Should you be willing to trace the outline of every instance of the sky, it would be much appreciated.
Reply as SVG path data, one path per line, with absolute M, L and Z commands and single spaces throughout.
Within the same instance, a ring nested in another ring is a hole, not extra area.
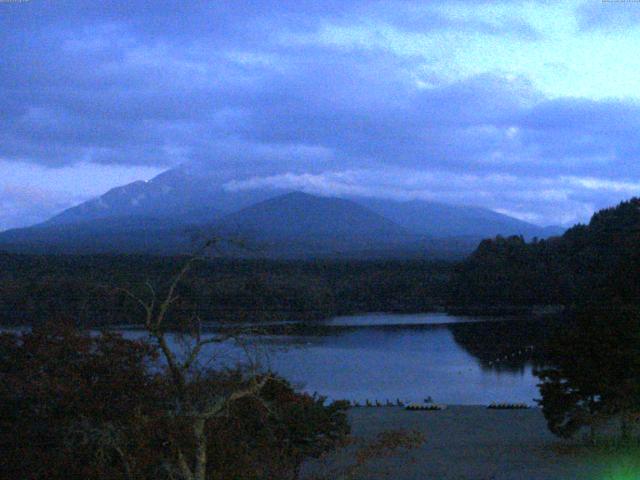
M 153 1 L 0 0 L 0 230 L 36 223 L 68 207 L 140 178 L 146 180 L 167 169 L 187 164 L 197 171 L 220 173 L 228 189 L 291 188 L 326 195 L 359 195 L 406 199 L 422 199 L 483 206 L 541 225 L 587 222 L 593 211 L 640 194 L 640 1 L 586 0 L 550 1 L 501 0 L 343 1 L 279 0 Z

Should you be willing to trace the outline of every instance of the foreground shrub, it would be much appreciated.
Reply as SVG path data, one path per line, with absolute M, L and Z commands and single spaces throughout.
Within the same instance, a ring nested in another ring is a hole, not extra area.
M 289 384 L 276 376 L 248 377 L 239 371 L 225 372 L 202 371 L 184 377 L 184 390 L 177 392 L 172 372 L 157 364 L 157 348 L 144 341 L 131 341 L 111 332 L 93 336 L 67 325 L 49 324 L 26 333 L 0 335 L 0 478 L 5 479 L 151 479 L 190 478 L 233 479 L 294 479 L 304 458 L 318 456 L 341 443 L 349 430 L 342 403 L 325 406 L 324 399 L 295 392 Z M 219 399 L 224 399 L 214 416 L 194 417 L 200 406 L 218 405 Z M 204 439 L 205 463 L 201 469 L 188 469 L 184 465 L 197 465 L 203 448 L 199 439 Z M 202 418 L 202 437 L 194 436 L 194 428 Z

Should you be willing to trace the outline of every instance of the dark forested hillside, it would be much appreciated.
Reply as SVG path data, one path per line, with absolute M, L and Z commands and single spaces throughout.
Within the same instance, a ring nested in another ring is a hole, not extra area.
M 419 260 L 393 261 L 328 260 L 324 261 L 229 260 L 211 259 L 199 263 L 182 286 L 180 311 L 198 314 L 205 320 L 261 321 L 267 319 L 285 320 L 322 318 L 334 315 L 368 311 L 427 311 L 446 302 L 451 307 L 494 311 L 508 307 L 528 307 L 534 305 L 567 305 L 601 301 L 640 304 L 640 199 L 633 199 L 595 214 L 588 225 L 576 225 L 560 237 L 527 242 L 520 236 L 484 240 L 467 260 L 457 264 Z M 0 323 L 32 323 L 42 318 L 63 317 L 89 325 L 136 322 L 140 311 L 123 289 L 142 295 L 148 293 L 144 284 L 148 278 L 155 288 L 162 289 L 187 257 L 159 257 L 139 255 L 29 255 L 0 254 Z
M 451 268 L 448 263 L 419 261 L 381 261 L 377 262 L 333 261 L 320 262 L 249 260 L 209 260 L 196 264 L 181 286 L 179 303 L 173 310 L 179 315 L 199 315 L 203 321 L 246 321 L 318 319 L 334 315 L 368 311 L 388 311 L 415 312 L 426 311 L 443 302 Z M 108 255 L 26 255 L 0 254 L 0 324 L 34 323 L 49 318 L 67 319 L 85 325 L 121 324 L 139 322 L 141 313 L 138 305 L 125 293 L 124 288 L 139 296 L 149 295 L 146 280 L 160 292 L 185 262 L 186 257 L 162 257 L 127 255 L 112 256 Z
M 483 241 L 472 255 L 458 266 L 452 280 L 449 302 L 456 305 L 479 305 L 495 306 L 500 305 L 569 304 L 595 302 L 603 299 L 625 303 L 640 303 L 640 198 L 634 198 L 615 207 L 596 212 L 588 225 L 578 225 L 566 231 L 564 235 L 544 240 L 534 240 L 528 243 L 521 237 L 498 238 Z

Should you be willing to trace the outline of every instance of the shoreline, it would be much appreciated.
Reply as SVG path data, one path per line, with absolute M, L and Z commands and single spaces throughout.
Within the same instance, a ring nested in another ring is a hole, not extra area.
M 305 326 L 325 326 L 326 322 L 336 318 L 346 317 L 394 315 L 418 315 L 441 314 L 453 317 L 477 317 L 481 318 L 502 317 L 506 319 L 517 319 L 523 316 L 538 318 L 555 316 L 561 313 L 566 307 L 558 305 L 526 305 L 522 306 L 506 305 L 502 306 L 480 305 L 462 306 L 438 304 L 426 309 L 418 310 L 410 308 L 392 308 L 388 310 L 348 310 L 332 312 L 325 315 L 317 315 L 317 312 L 305 312 L 313 316 L 302 319 L 294 319 L 288 318 L 263 320 L 254 321 L 218 321 L 214 320 L 203 322 L 203 327 L 209 329 L 251 327 Z M 129 322 L 99 322 L 95 324 L 84 325 L 84 328 L 95 329 L 134 329 L 142 327 L 142 324 L 133 324 Z M 26 327 L 31 327 L 33 322 L 0 321 L 0 326 L 5 328 Z
M 540 407 L 518 410 L 491 410 L 485 406 L 451 405 L 444 411 L 409 411 L 399 407 L 373 408 L 353 408 L 348 411 L 353 436 L 360 440 L 372 440 L 380 432 L 392 430 L 416 430 L 424 434 L 425 442 L 417 449 L 399 453 L 373 463 L 366 475 L 358 478 L 372 479 L 415 480 L 561 480 L 624 478 L 640 478 L 640 461 L 596 454 L 576 441 L 561 440 L 549 432 Z M 323 464 L 316 461 L 305 466 L 305 474 L 309 475 L 323 471 Z M 632 471 L 639 476 L 618 477 L 620 468 L 639 468 Z M 350 456 L 342 454 L 330 460 L 342 463 Z M 624 467 L 625 463 L 636 463 L 630 467 Z

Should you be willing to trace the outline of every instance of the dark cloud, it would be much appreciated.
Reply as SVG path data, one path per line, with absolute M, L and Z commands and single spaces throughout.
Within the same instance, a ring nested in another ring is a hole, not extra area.
M 406 76 L 413 60 L 375 51 L 340 51 L 315 45 L 294 46 L 278 40 L 276 33 L 314 32 L 322 22 L 382 18 L 392 23 L 405 23 L 407 16 L 398 15 L 401 6 L 417 8 L 413 2 L 384 3 L 314 2 L 156 2 L 152 8 L 139 2 L 33 2 L 5 7 L 9 27 L 0 34 L 5 49 L 0 64 L 0 86 L 7 94 L 0 102 L 1 156 L 56 165 L 88 159 L 92 161 L 171 165 L 185 158 L 174 158 L 173 151 L 190 151 L 196 160 L 223 153 L 230 143 L 321 146 L 335 150 L 337 160 L 357 162 L 391 154 L 395 147 L 399 161 L 410 162 L 417 155 L 426 155 L 424 143 L 432 142 L 431 155 L 459 156 L 448 135 L 461 127 L 496 117 L 504 103 L 519 101 L 507 97 L 492 110 L 477 104 L 486 95 L 496 98 L 488 79 L 420 94 Z M 462 22 L 428 9 L 411 21 L 425 30 L 461 28 Z M 464 28 L 484 33 L 501 31 L 501 26 L 466 20 Z
M 187 163 L 215 172 L 227 181 L 246 182 L 305 182 L 378 193 L 412 191 L 403 178 L 414 178 L 417 172 L 437 172 L 431 180 L 416 184 L 415 189 L 422 196 L 427 189 L 446 200 L 473 201 L 472 196 L 484 198 L 486 205 L 498 208 L 507 203 L 523 217 L 562 198 L 571 205 L 576 189 L 616 191 L 618 184 L 581 186 L 580 181 L 551 182 L 552 177 L 597 177 L 616 182 L 639 176 L 635 160 L 640 152 L 640 109 L 633 102 L 568 99 L 547 100 L 526 80 L 492 72 L 451 82 L 424 68 L 426 59 L 395 54 L 380 46 L 358 44 L 345 46 L 319 41 L 317 37 L 328 24 L 345 29 L 381 25 L 412 33 L 453 31 L 481 35 L 509 35 L 520 40 L 538 40 L 541 35 L 526 21 L 511 16 L 490 21 L 449 16 L 441 7 L 446 2 L 242 1 L 102 2 L 32 0 L 25 3 L 0 3 L 0 92 L 0 159 L 25 161 L 53 167 L 88 162 L 108 164 L 170 166 Z M 614 5 L 599 5 L 580 10 L 582 26 L 596 25 L 596 13 L 622 11 Z M 390 182 L 377 182 L 380 172 L 399 171 Z M 345 183 L 341 172 L 359 172 L 356 183 Z M 472 7 L 479 3 L 459 1 Z

